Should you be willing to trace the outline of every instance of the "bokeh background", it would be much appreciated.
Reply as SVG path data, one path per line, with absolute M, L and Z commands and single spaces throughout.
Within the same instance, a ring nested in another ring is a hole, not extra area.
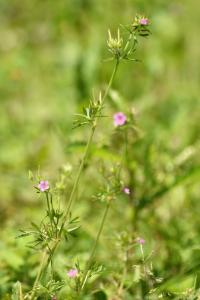
M 95 166 L 87 168 L 88 175 L 83 178 L 80 193 L 85 195 L 75 207 L 77 213 L 82 215 L 83 227 L 78 235 L 78 246 L 74 249 L 74 240 L 67 246 L 63 246 L 63 254 L 59 257 L 61 264 L 78 253 L 85 257 L 95 235 L 96 219 L 101 213 L 101 206 L 90 201 L 90 196 L 98 189 L 97 160 L 102 159 L 106 165 L 118 159 L 118 145 L 116 140 L 111 152 L 106 150 L 113 132 L 112 114 L 122 109 L 125 113 L 134 108 L 138 126 L 142 133 L 140 138 L 130 146 L 130 161 L 134 170 L 134 179 L 131 183 L 135 198 L 139 203 L 137 226 L 137 232 L 147 240 L 148 251 L 155 250 L 154 265 L 159 276 L 165 278 L 164 288 L 170 291 L 182 291 L 193 286 L 195 279 L 199 280 L 200 256 L 199 181 L 200 177 L 199 154 L 200 113 L 199 106 L 200 81 L 199 16 L 198 1 L 128 0 L 0 0 L 0 55 L 0 225 L 1 238 L 0 245 L 0 290 L 1 300 L 11 290 L 13 281 L 31 279 L 35 276 L 37 256 L 31 255 L 25 241 L 15 239 L 19 229 L 27 227 L 31 219 L 35 221 L 40 220 L 44 209 L 42 200 L 36 195 L 28 176 L 28 170 L 35 172 L 40 168 L 42 174 L 51 181 L 55 181 L 62 166 L 76 170 L 88 132 L 87 128 L 72 130 L 73 117 L 91 97 L 93 92 L 105 86 L 112 70 L 112 62 L 104 62 L 109 56 L 106 46 L 107 32 L 108 28 L 114 31 L 120 24 L 129 24 L 136 13 L 143 13 L 150 18 L 152 36 L 141 41 L 136 55 L 143 63 L 122 63 L 108 100 L 107 111 L 111 117 L 102 122 L 102 125 L 95 137 L 96 144 L 90 162 Z M 116 250 L 105 240 L 117 231 L 131 229 L 130 204 L 123 195 L 109 218 L 105 231 L 105 238 L 102 242 L 102 256 L 112 257 Z M 97 179 L 91 186 L 91 177 Z M 124 219 L 120 216 L 123 209 Z M 69 191 L 71 182 L 69 178 Z

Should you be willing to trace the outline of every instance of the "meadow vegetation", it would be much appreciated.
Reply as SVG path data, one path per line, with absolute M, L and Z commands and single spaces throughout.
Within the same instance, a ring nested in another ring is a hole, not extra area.
M 200 69 L 198 2 L 194 0 L 169 2 L 162 0 L 72 0 L 51 1 L 0 0 L 1 37 L 0 44 L 0 94 L 1 98 L 0 117 L 0 223 L 0 300 L 62 300 L 69 299 L 92 300 L 200 299 L 199 192 L 200 166 L 199 151 L 200 147 L 199 74 Z

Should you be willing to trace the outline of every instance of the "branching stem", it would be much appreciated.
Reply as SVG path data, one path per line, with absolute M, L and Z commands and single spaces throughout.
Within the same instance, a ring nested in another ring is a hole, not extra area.
M 77 190 L 78 184 L 87 159 L 94 134 L 97 124 L 98 118 L 96 118 L 93 123 L 91 130 L 85 149 L 82 160 L 77 173 L 69 198 L 68 204 L 64 215 L 60 230 L 59 229 L 58 237 L 59 237 L 52 246 L 50 254 L 48 253 L 47 249 L 44 249 L 44 250 L 38 273 L 35 280 L 31 294 L 30 299 L 31 300 L 33 300 L 35 295 L 35 291 L 39 282 L 43 272 L 48 266 L 53 256 L 56 249 L 60 242 L 61 238 L 62 232 L 67 221 L 70 213 L 71 208 L 74 202 L 75 198 L 74 196 Z M 111 87 L 117 71 L 118 69 L 119 64 L 119 60 L 117 59 L 111 76 L 108 85 L 102 98 L 102 104 L 104 103 L 107 96 Z M 95 252 L 96 248 L 105 220 L 103 220 L 102 224 L 99 231 L 98 235 L 90 257 L 89 262 L 93 259 L 93 256 Z M 109 206 L 107 206 L 103 219 L 106 218 L 107 213 Z
M 81 286 L 81 290 L 83 290 L 88 278 L 90 270 L 89 272 L 89 270 L 93 261 L 94 256 L 96 251 L 99 240 L 102 233 L 103 228 L 107 217 L 111 202 L 110 200 L 109 200 L 106 206 L 102 219 L 99 230 L 97 234 L 96 239 L 93 246 L 90 256 L 87 263 L 86 268 L 83 275 L 83 278 Z

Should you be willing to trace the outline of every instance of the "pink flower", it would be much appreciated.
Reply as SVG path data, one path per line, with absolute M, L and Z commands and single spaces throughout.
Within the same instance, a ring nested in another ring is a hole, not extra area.
M 123 192 L 128 195 L 130 195 L 130 189 L 128 187 L 124 187 Z
M 114 117 L 114 125 L 117 126 L 121 126 L 125 124 L 126 122 L 126 116 L 121 112 L 117 112 L 119 113 L 114 114 L 113 119 Z
M 146 242 L 145 241 L 143 238 L 138 237 L 137 240 L 137 242 L 141 245 L 142 245 Z
M 39 186 L 38 184 L 38 188 L 39 188 L 41 192 L 43 192 L 49 189 L 49 182 L 47 181 L 40 181 Z
M 73 278 L 75 278 L 78 274 L 78 270 L 76 269 L 70 269 L 67 273 L 68 277 Z
M 148 18 L 144 18 L 144 17 L 140 19 L 139 22 L 140 25 L 144 25 L 144 26 L 149 24 L 149 22 Z

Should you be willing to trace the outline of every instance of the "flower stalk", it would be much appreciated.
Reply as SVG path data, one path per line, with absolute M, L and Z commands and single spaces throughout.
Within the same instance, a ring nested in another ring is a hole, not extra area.
M 36 291 L 36 289 L 40 280 L 42 273 L 44 269 L 44 267 L 46 263 L 47 258 L 48 256 L 47 257 L 47 252 L 45 251 L 44 250 L 43 254 L 39 269 L 34 283 L 29 299 L 32 300 L 34 299 Z
M 45 192 L 47 204 L 47 216 L 49 220 L 48 224 L 42 223 L 42 228 L 40 229 L 37 225 L 33 224 L 37 230 L 36 241 L 36 247 L 41 240 L 40 249 L 43 249 L 42 257 L 36 278 L 32 289 L 29 294 L 28 300 L 35 300 L 37 288 L 45 270 L 46 270 L 53 259 L 54 254 L 62 239 L 63 232 L 67 232 L 66 227 L 67 222 L 71 223 L 70 216 L 71 209 L 75 201 L 75 196 L 85 164 L 87 160 L 99 118 L 102 117 L 102 112 L 106 98 L 107 97 L 114 80 L 121 60 L 130 60 L 134 61 L 137 59 L 131 58 L 136 49 L 137 41 L 137 35 L 142 36 L 146 36 L 150 33 L 147 27 L 148 23 L 148 19 L 140 17 L 137 17 L 134 23 L 127 27 L 123 27 L 130 33 L 124 46 L 124 42 L 119 29 L 117 32 L 117 37 L 113 38 L 110 31 L 108 31 L 108 42 L 107 40 L 108 49 L 112 54 L 112 59 L 115 63 L 110 79 L 103 95 L 100 94 L 99 99 L 90 101 L 89 107 L 83 109 L 83 114 L 78 114 L 78 119 L 75 123 L 75 127 L 86 125 L 90 125 L 90 131 L 83 155 L 74 181 L 67 205 L 63 213 L 59 209 L 55 210 L 53 206 L 52 198 L 52 194 L 49 190 L 48 181 L 41 181 L 37 189 L 41 192 Z M 112 199 L 112 197 L 107 199 L 107 203 L 103 215 L 102 220 L 97 235 L 82 278 L 79 292 L 82 292 L 90 275 L 91 268 L 97 247 L 108 213 Z M 122 114 L 119 121 L 119 113 L 118 112 L 118 121 L 117 125 L 122 125 L 127 121 Z M 22 235 L 27 235 L 24 231 Z
M 86 268 L 83 274 L 83 277 L 81 287 L 81 292 L 84 288 L 86 283 L 89 276 L 90 270 L 90 268 L 93 262 L 94 256 L 96 252 L 97 246 L 99 242 L 104 226 L 108 213 L 111 204 L 111 200 L 109 200 L 105 208 L 102 219 L 97 235 L 90 255 L 88 261 L 86 265 Z
M 68 219 L 72 205 L 73 205 L 75 197 L 74 196 L 77 190 L 77 189 L 82 172 L 87 159 L 90 148 L 93 138 L 97 124 L 97 122 L 98 118 L 96 117 L 91 128 L 90 134 L 86 145 L 82 160 L 77 173 L 70 195 L 68 203 L 63 219 L 58 235 L 59 239 L 56 240 L 52 247 L 50 253 L 49 250 L 45 248 L 43 254 L 41 262 L 39 268 L 33 287 L 30 298 L 30 300 L 33 300 L 35 295 L 36 288 L 42 276 L 43 272 L 48 266 L 60 242 L 62 233 L 65 225 Z M 102 98 L 102 104 L 104 103 L 107 96 L 114 80 L 119 64 L 119 60 L 117 59 L 111 76 L 108 85 Z M 102 224 L 102 228 L 100 231 L 97 239 L 95 245 L 96 245 L 97 245 L 102 229 L 103 229 L 103 225 Z M 93 252 L 91 259 L 92 259 L 96 248 L 97 247 L 95 246 Z M 49 206 L 49 204 L 48 197 L 47 198 L 47 202 Z M 106 213 L 105 217 L 106 219 L 107 212 Z M 107 211 L 108 211 L 109 206 L 108 208 L 107 206 Z

